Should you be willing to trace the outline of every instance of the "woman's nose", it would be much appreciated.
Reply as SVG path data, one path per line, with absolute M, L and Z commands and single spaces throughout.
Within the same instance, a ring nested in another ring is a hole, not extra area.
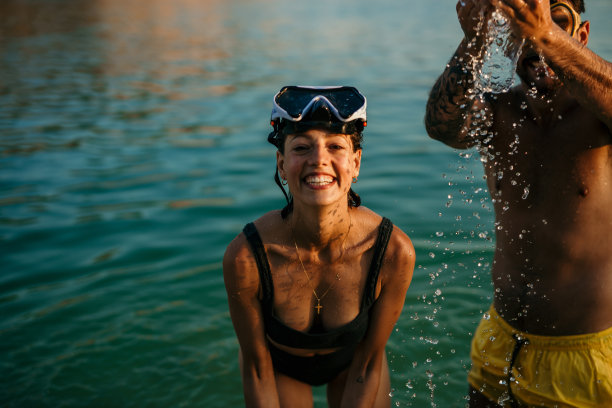
M 311 161 L 315 164 L 320 164 L 326 162 L 329 156 L 328 152 L 324 144 L 317 144 L 312 148 Z

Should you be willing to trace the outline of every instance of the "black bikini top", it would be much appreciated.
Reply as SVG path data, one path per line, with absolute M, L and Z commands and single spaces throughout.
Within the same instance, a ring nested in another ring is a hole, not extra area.
M 262 304 L 266 333 L 274 342 L 289 347 L 305 349 L 316 349 L 346 347 L 355 345 L 361 341 L 367 331 L 369 320 L 369 310 L 375 299 L 376 284 L 387 246 L 394 226 L 389 219 L 383 218 L 379 226 L 379 233 L 374 248 L 374 252 L 367 279 L 359 314 L 354 320 L 340 327 L 325 331 L 312 329 L 308 332 L 299 331 L 287 326 L 275 316 L 273 309 L 273 286 L 270 267 L 261 238 L 254 224 L 250 223 L 245 226 L 243 231 L 253 251 L 258 268 L 263 297 Z

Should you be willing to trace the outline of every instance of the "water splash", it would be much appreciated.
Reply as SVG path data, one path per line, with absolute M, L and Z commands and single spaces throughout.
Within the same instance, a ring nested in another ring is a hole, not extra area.
M 521 53 L 524 40 L 518 39 L 512 35 L 509 22 L 505 15 L 496 9 L 492 14 L 487 23 L 487 31 L 485 39 L 485 44 L 480 56 L 473 61 L 473 72 L 475 72 L 475 85 L 477 90 L 481 93 L 503 93 L 508 91 L 514 84 L 515 72 L 518 59 Z

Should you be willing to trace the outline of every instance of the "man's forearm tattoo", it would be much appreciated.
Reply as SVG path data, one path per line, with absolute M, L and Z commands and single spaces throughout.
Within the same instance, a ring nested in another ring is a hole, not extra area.
M 466 61 L 460 61 L 456 54 L 452 59 L 447 69 L 440 77 L 435 84 L 430 93 L 425 121 L 429 132 L 438 138 L 445 139 L 456 137 L 459 133 L 465 121 L 465 115 L 471 106 L 473 101 L 473 96 L 472 77 L 471 73 L 465 66 Z

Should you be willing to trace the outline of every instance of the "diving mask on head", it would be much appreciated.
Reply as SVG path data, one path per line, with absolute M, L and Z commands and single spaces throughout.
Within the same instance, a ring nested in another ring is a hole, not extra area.
M 550 6 L 551 15 L 554 22 L 572 36 L 577 32 L 581 24 L 581 19 L 579 14 L 568 4 L 562 1 L 556 1 L 558 2 L 553 2 Z
M 356 88 L 347 86 L 321 87 L 299 86 L 284 86 L 274 97 L 271 118 L 271 125 L 275 128 L 268 138 L 271 143 L 277 145 L 279 132 L 293 133 L 313 128 L 322 128 L 338 133 L 349 134 L 362 132 L 367 123 L 366 112 L 366 99 Z

